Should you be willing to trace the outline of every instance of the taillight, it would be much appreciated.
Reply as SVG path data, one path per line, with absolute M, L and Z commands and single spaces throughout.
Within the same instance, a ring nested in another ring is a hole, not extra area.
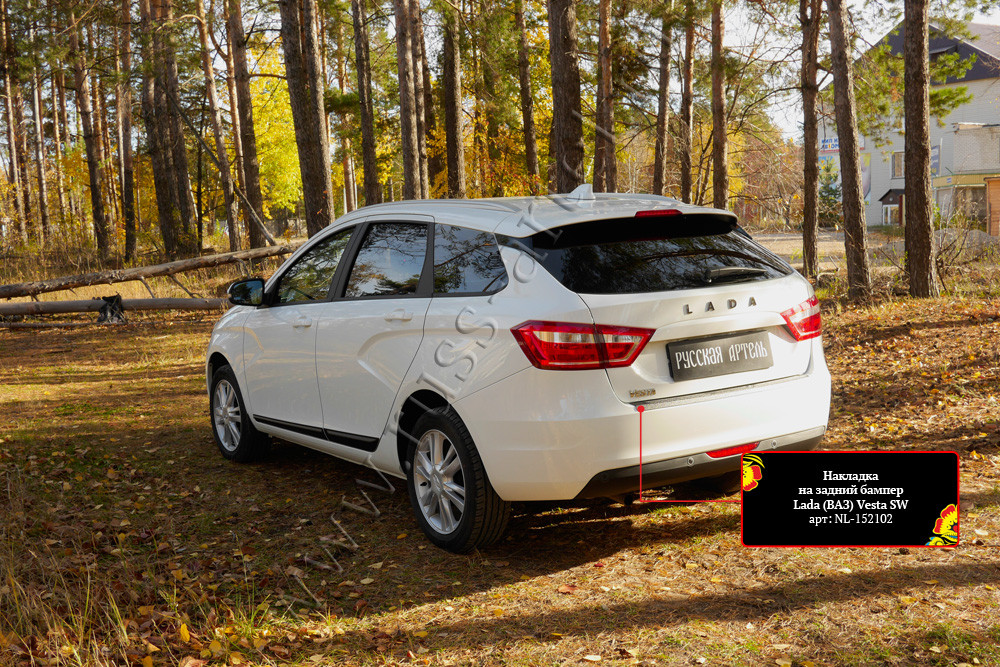
M 781 313 L 787 324 L 790 331 L 797 340 L 803 340 L 819 336 L 821 332 L 821 319 L 819 303 L 817 297 L 813 296 L 807 300 L 792 308 Z
M 741 454 L 752 451 L 758 447 L 759 441 L 750 443 L 724 448 L 707 452 L 707 455 L 712 458 L 721 458 L 738 454 Z
M 541 321 L 527 321 L 511 329 L 521 348 L 534 366 L 541 369 L 578 370 L 620 367 L 631 365 L 653 334 L 653 330 L 629 327 Z

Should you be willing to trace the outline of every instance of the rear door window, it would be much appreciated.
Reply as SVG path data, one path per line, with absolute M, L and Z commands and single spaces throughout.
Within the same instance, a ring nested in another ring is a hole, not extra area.
M 793 269 L 783 260 L 755 242 L 730 219 L 701 216 L 678 216 L 645 220 L 631 218 L 582 223 L 545 231 L 524 239 L 508 239 L 511 245 L 529 250 L 554 277 L 570 290 L 588 294 L 621 294 L 658 292 L 773 279 L 791 274 Z
M 428 229 L 426 224 L 418 223 L 374 223 L 369 226 L 359 249 L 343 296 L 350 298 L 377 296 L 403 296 L 417 293 L 426 258 Z

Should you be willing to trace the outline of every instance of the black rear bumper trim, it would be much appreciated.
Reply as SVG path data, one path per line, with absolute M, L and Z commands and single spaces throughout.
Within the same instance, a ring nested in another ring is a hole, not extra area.
M 704 453 L 643 463 L 641 467 L 641 489 L 646 490 L 692 480 L 722 475 L 739 469 L 741 456 L 735 455 L 719 459 L 710 457 Z M 595 475 L 575 499 L 588 499 L 602 497 L 612 497 L 635 492 L 640 489 L 640 466 L 636 465 L 604 471 Z M 812 450 L 822 441 L 826 426 L 812 429 L 778 437 L 762 439 L 757 451 L 794 450 Z

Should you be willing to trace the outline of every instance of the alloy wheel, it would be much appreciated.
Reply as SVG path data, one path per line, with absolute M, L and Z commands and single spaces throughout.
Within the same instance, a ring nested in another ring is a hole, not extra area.
M 430 526 L 440 534 L 450 534 L 457 529 L 464 513 L 466 492 L 464 473 L 461 459 L 455 446 L 443 432 L 433 429 L 424 433 L 417 446 L 414 458 L 414 486 L 421 513 Z
M 242 417 L 239 403 L 235 389 L 227 379 L 222 379 L 217 384 L 214 392 L 213 421 L 219 441 L 224 449 L 230 452 L 235 451 L 239 445 L 241 437 Z

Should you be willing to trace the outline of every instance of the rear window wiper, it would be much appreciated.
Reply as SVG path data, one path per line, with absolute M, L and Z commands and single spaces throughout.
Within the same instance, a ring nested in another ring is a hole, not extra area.
M 701 276 L 702 279 L 705 284 L 712 284 L 716 282 L 724 282 L 729 280 L 764 275 L 769 275 L 769 270 L 755 267 L 743 267 L 733 266 L 731 267 L 722 267 L 706 269 Z

